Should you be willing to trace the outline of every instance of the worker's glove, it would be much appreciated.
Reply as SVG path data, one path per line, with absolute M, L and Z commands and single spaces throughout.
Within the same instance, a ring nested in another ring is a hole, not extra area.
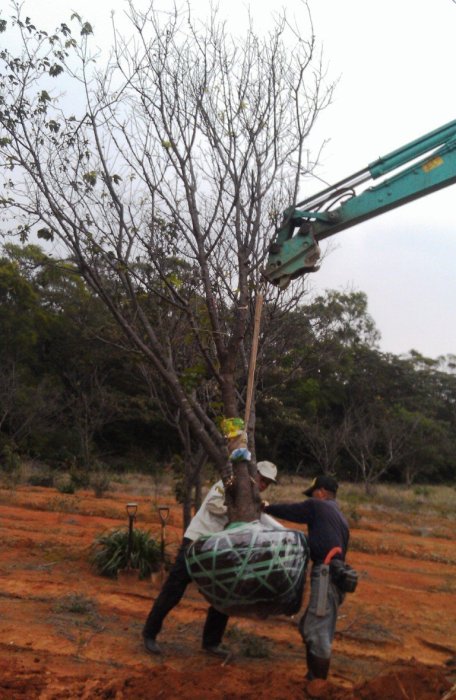
M 265 500 L 262 500 L 261 503 L 261 510 L 263 511 L 269 506 L 269 502 Z

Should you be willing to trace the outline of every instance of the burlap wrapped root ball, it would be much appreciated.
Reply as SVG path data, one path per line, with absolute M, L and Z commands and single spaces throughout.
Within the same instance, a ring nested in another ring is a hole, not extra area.
M 197 539 L 189 547 L 186 554 L 187 567 L 190 575 L 201 593 L 212 606 L 226 614 L 251 617 L 265 617 L 279 614 L 292 615 L 300 610 L 309 554 L 307 541 L 302 532 L 283 528 L 277 529 L 264 526 L 258 521 L 230 526 L 221 532 Z

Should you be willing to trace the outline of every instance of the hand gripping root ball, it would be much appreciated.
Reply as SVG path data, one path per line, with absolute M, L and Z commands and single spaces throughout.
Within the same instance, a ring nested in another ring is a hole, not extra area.
M 279 614 L 292 615 L 300 610 L 309 554 L 307 541 L 302 532 L 283 528 L 277 529 L 266 527 L 258 521 L 248 523 L 233 524 L 223 531 L 199 538 L 190 545 L 186 554 L 186 562 L 189 573 L 201 593 L 212 606 L 226 614 L 247 617 L 265 617 Z

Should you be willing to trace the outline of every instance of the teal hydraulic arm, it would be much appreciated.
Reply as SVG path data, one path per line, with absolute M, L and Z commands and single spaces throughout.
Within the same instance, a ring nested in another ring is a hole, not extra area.
M 290 280 L 317 269 L 320 252 L 318 243 L 329 236 L 456 182 L 456 119 L 430 133 L 375 161 L 362 170 L 286 210 L 281 227 L 277 230 L 269 251 L 269 255 L 264 275 L 268 281 L 283 288 L 287 286 Z M 377 185 L 357 194 L 354 188 L 370 180 L 374 180 L 411 163 L 415 162 Z M 427 154 L 426 158 L 418 160 L 423 154 Z

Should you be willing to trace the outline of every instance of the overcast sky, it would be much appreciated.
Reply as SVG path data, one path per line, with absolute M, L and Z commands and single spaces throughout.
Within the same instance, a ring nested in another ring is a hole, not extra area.
M 456 4 L 451 0 L 384 0 L 380 2 L 357 0 L 315 0 L 312 4 L 316 33 L 323 41 L 331 73 L 341 74 L 334 103 L 322 116 L 318 131 L 331 139 L 324 153 L 321 173 L 331 184 L 361 168 L 374 160 L 446 123 L 456 119 L 456 98 L 453 73 L 456 62 Z M 314 277 L 314 285 L 321 289 L 351 287 L 367 292 L 370 311 L 382 335 L 381 349 L 399 354 L 415 349 L 430 357 L 456 352 L 455 306 L 456 302 L 456 189 L 454 185 L 338 234 L 329 240 L 337 249 L 325 259 L 321 269 Z
M 456 118 L 455 68 L 456 64 L 456 1 L 449 0 L 309 0 L 317 41 L 322 42 L 330 78 L 339 80 L 333 104 L 321 116 L 309 145 L 316 149 L 322 140 L 328 140 L 318 173 L 327 183 L 333 184 L 393 150 Z M 456 216 L 455 212 L 456 186 L 452 186 L 345 231 L 328 240 L 331 252 L 326 256 L 320 271 L 311 277 L 312 285 L 317 291 L 330 288 L 362 290 L 368 295 L 369 309 L 382 335 L 381 349 L 401 355 L 414 348 L 429 358 L 456 352 L 456 324 L 453 319 L 456 296 Z M 92 23 L 97 37 L 110 32 L 110 13 L 112 8 L 120 18 L 125 0 L 50 0 L 37 5 L 35 0 L 25 0 L 24 5 L 38 23 L 66 21 L 73 9 Z M 282 6 L 302 17 L 299 0 L 286 0 L 281 3 L 274 0 L 220 0 L 219 8 L 241 28 L 247 5 L 260 23 L 266 24 L 272 13 Z M 300 195 L 301 200 L 322 189 L 325 184 L 307 180 Z M 192 6 L 203 14 L 208 5 L 208 0 L 189 0 Z M 308 35 L 309 27 L 303 22 L 302 35 Z M 138 6 L 143 6 L 146 0 L 138 0 Z

